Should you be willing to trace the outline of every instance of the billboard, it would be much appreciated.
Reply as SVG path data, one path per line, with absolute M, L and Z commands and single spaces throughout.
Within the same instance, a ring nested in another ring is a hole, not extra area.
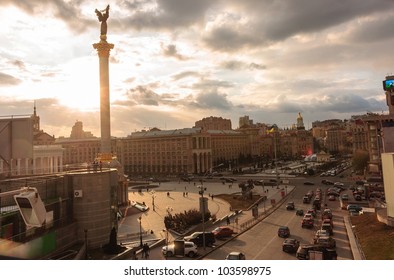
M 386 91 L 394 91 L 394 79 L 387 79 L 389 80 L 384 80 L 383 83 L 383 89 Z

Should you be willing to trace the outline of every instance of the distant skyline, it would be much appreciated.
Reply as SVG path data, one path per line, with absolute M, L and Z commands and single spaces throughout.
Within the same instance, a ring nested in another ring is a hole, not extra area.
M 388 113 L 382 83 L 384 77 L 394 72 L 391 56 L 394 39 L 391 33 L 394 22 L 394 1 L 380 0 L 344 0 L 340 1 L 320 0 L 131 0 L 96 1 L 84 0 L 2 0 L 0 6 L 0 116 L 26 114 L 32 114 L 35 100 L 42 130 L 52 135 L 68 137 L 76 121 L 82 121 L 84 129 L 99 137 L 99 74 L 98 55 L 91 45 L 99 41 L 100 25 L 94 11 L 110 5 L 108 24 L 107 42 L 115 44 L 110 57 L 111 129 L 113 137 L 126 136 L 132 132 L 153 127 L 168 129 L 192 127 L 196 121 L 205 117 L 214 116 L 231 119 L 233 128 L 237 128 L 239 117 L 247 115 L 256 122 L 276 124 L 280 127 L 289 127 L 296 122 L 298 111 L 303 115 L 305 128 L 310 128 L 313 121 L 336 118 L 343 119 L 368 112 Z

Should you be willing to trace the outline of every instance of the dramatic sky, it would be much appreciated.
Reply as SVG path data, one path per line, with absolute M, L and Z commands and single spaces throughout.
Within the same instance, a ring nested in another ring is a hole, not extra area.
M 387 112 L 381 81 L 394 70 L 393 58 L 394 0 L 125 0 L 0 0 L 0 116 L 32 114 L 35 100 L 42 129 L 50 134 L 68 137 L 76 120 L 83 121 L 84 130 L 99 136 L 99 76 L 98 55 L 91 45 L 99 41 L 100 26 L 94 10 L 103 9 L 110 3 L 110 16 L 108 20 L 108 42 L 115 44 L 110 58 L 111 126 L 113 136 L 126 136 L 134 131 L 154 127 L 165 129 L 192 127 L 196 121 L 208 116 L 218 116 L 231 119 L 233 128 L 237 128 L 239 117 L 246 115 L 255 121 L 286 127 L 295 123 L 298 112 L 302 113 L 306 127 L 310 129 L 312 121 L 333 118 L 347 119 L 352 115 L 370 112 Z

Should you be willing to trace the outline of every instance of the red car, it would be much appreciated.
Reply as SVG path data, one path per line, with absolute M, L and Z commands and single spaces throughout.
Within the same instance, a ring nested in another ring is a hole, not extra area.
M 235 232 L 230 228 L 225 226 L 223 226 L 215 228 L 212 232 L 216 238 L 223 238 L 233 236 L 231 235 Z
M 301 224 L 302 228 L 306 227 L 308 228 L 312 228 L 314 225 L 314 220 L 310 218 L 306 218 L 304 217 Z

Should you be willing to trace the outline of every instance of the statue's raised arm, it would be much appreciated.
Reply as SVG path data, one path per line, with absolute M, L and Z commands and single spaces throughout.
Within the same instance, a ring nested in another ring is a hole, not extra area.
M 96 9 L 95 8 L 95 12 L 98 18 L 99 22 L 101 22 L 101 35 L 106 35 L 107 31 L 107 24 L 106 22 L 109 16 L 109 10 L 110 6 L 108 4 L 106 8 L 107 9 L 100 11 Z

